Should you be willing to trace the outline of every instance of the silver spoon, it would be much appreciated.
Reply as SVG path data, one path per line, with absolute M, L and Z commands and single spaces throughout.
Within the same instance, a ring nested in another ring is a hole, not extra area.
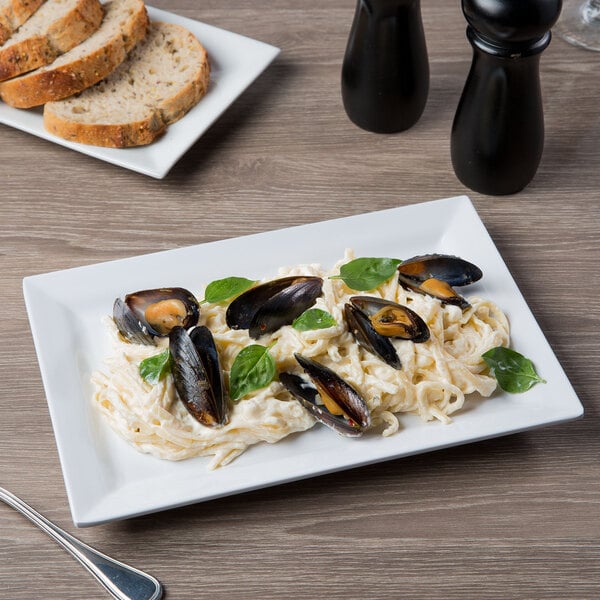
M 97 551 L 69 534 L 48 520 L 12 493 L 0 487 L 0 499 L 21 513 L 45 532 L 75 557 L 100 583 L 116 600 L 159 600 L 162 596 L 162 587 L 159 581 L 153 577 L 141 571 L 109 557 Z

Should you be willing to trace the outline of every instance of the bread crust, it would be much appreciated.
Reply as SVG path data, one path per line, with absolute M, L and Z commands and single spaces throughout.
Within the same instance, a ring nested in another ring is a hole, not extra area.
M 131 17 L 125 30 L 91 53 L 62 65 L 33 72 L 11 80 L 0 83 L 0 96 L 4 102 L 16 108 L 29 108 L 65 98 L 82 91 L 108 76 L 124 61 L 130 49 L 139 41 L 145 37 L 149 22 L 145 5 L 141 1 L 138 9 Z
M 46 0 L 9 0 L 0 10 L 0 45 L 2 45 L 9 39 L 13 32 L 31 16 L 41 5 Z
M 102 21 L 104 10 L 99 0 L 79 0 L 73 9 L 49 25 L 47 32 L 43 35 L 32 36 L 17 43 L 4 47 L 0 47 L 0 81 L 6 80 L 53 62 L 56 58 L 82 42 L 98 29 Z
M 164 133 L 168 125 L 182 118 L 206 93 L 210 77 L 210 65 L 206 51 L 192 34 L 181 28 L 183 33 L 195 45 L 198 63 L 198 67 L 190 81 L 172 95 L 164 99 L 159 105 L 149 109 L 148 115 L 144 119 L 123 123 L 86 123 L 66 118 L 59 114 L 51 103 L 44 107 L 44 126 L 48 132 L 73 142 L 107 147 L 120 148 L 144 145 L 151 143 Z
M 64 119 L 45 106 L 44 113 L 44 126 L 48 132 L 69 141 L 91 145 L 116 148 L 125 148 L 149 144 L 166 132 L 167 124 L 163 119 L 160 111 L 156 110 L 145 119 L 134 122 L 115 124 L 90 124 L 71 121 Z

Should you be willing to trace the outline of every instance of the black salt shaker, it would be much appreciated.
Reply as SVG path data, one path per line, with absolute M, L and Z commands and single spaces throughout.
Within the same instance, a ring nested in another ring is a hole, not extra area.
M 561 0 L 462 0 L 462 9 L 468 23 L 467 37 L 473 48 L 472 65 L 456 112 L 451 135 L 451 158 L 456 175 L 463 184 L 476 191 L 491 195 L 502 195 L 515 193 L 523 189 L 534 177 L 542 155 L 544 143 L 544 119 L 539 74 L 539 58 L 551 39 L 550 29 L 559 17 L 562 4 Z
M 393 133 L 408 129 L 418 121 L 425 107 L 429 86 L 429 66 L 420 8 L 420 0 L 358 0 L 344 58 L 342 70 L 342 96 L 345 109 L 350 119 L 361 128 L 378 133 Z

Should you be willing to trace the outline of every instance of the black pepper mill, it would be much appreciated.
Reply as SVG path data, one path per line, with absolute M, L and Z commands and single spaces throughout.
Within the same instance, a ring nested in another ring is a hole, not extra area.
M 420 0 L 358 0 L 355 14 L 342 67 L 342 96 L 345 109 L 351 120 L 361 128 L 378 133 L 393 133 L 408 129 L 418 121 L 425 107 L 429 85 L 429 67 L 420 9 Z
M 550 29 L 559 17 L 562 4 L 561 0 L 462 0 L 462 9 L 468 23 L 467 37 L 473 48 L 473 62 L 456 112 L 451 135 L 451 158 L 456 175 L 463 184 L 478 192 L 493 195 L 504 195 L 518 192 L 526 186 L 534 177 L 542 155 L 544 140 L 544 120 L 539 75 L 540 53 L 547 47 L 551 38 Z

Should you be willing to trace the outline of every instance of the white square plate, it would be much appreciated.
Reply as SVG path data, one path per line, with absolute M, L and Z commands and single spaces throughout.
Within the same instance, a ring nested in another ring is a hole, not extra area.
M 0 101 L 0 122 L 66 147 L 102 160 L 158 179 L 163 178 L 181 157 L 234 101 L 263 71 L 281 51 L 277 47 L 158 9 L 147 7 L 150 20 L 177 24 L 186 28 L 194 34 L 207 50 L 211 66 L 211 78 L 207 94 L 184 118 L 169 126 L 165 135 L 151 145 L 122 149 L 106 148 L 70 142 L 47 132 L 43 125 L 42 108 L 25 110 L 12 108 Z
M 516 432 L 582 416 L 582 406 L 468 197 L 462 196 L 136 257 L 24 278 L 24 294 L 75 525 L 86 526 L 156 511 L 303 478 Z M 491 298 L 506 312 L 512 325 L 511 346 L 532 359 L 547 384 L 537 385 L 525 394 L 511 395 L 499 391 L 486 401 L 470 400 L 450 425 L 421 422 L 416 416 L 401 416 L 401 431 L 388 438 L 368 434 L 357 440 L 342 438 L 321 425 L 272 445 L 255 445 L 229 465 L 215 471 L 207 471 L 208 458 L 198 458 L 174 463 L 138 453 L 109 429 L 92 405 L 90 374 L 101 367 L 110 347 L 101 319 L 111 312 L 114 299 L 133 290 L 177 285 L 193 290 L 215 279 L 237 274 L 256 279 L 276 275 L 279 266 L 316 262 L 330 269 L 350 246 L 358 256 L 385 256 L 402 258 L 434 252 L 458 255 L 479 265 L 485 273 L 481 281 L 469 287 L 469 294 Z

